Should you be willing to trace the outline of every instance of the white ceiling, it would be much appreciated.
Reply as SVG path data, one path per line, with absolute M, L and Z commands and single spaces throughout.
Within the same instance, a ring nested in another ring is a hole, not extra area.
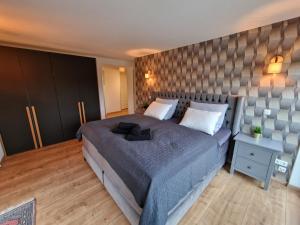
M 300 16 L 300 0 L 175 0 L 43 0 L 0 0 L 0 42 L 8 44 L 20 44 L 26 46 L 100 56 L 129 59 L 135 56 L 144 55 L 157 51 L 165 50 L 199 42 L 283 20 Z

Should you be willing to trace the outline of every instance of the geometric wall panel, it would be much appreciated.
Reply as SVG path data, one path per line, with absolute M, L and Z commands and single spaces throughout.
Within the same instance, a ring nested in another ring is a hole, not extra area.
M 288 70 L 288 76 L 290 79 L 299 80 L 300 80 L 300 59 L 299 62 L 297 62 L 291 63 L 291 64 Z
M 293 161 L 299 147 L 300 115 L 300 18 L 293 19 L 211 40 L 158 53 L 141 57 L 135 59 L 136 97 L 136 106 L 140 107 L 143 103 L 149 101 L 150 91 L 194 92 L 218 94 L 241 95 L 246 96 L 241 128 L 242 132 L 249 133 L 254 125 L 262 125 L 264 132 L 262 136 L 282 141 L 287 155 Z M 267 66 L 273 56 L 278 54 L 282 55 L 284 59 L 282 74 L 275 76 L 266 74 Z M 266 118 L 262 115 L 264 107 L 271 109 L 271 115 Z M 151 75 L 150 80 L 145 80 L 144 75 L 150 69 Z

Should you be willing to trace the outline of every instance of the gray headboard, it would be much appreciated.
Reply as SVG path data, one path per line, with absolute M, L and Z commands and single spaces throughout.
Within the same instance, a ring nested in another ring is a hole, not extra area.
M 216 104 L 228 104 L 229 106 L 225 116 L 224 122 L 223 126 L 231 129 L 233 134 L 234 135 L 238 133 L 240 129 L 240 122 L 242 114 L 244 102 L 244 97 L 236 96 L 223 95 L 207 94 L 202 93 L 168 92 L 153 92 L 151 95 L 151 99 L 152 101 L 156 99 L 156 97 L 165 98 L 179 99 L 179 101 L 175 112 L 174 117 L 179 118 L 183 117 L 186 110 L 190 105 L 190 101 L 201 102 Z

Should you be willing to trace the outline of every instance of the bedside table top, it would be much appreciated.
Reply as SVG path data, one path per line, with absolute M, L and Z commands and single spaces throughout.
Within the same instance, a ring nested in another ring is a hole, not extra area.
M 272 140 L 267 138 L 263 138 L 263 137 L 258 139 L 254 138 L 249 135 L 244 134 L 240 133 L 238 135 L 234 137 L 234 140 L 239 141 L 250 144 L 262 147 L 279 152 L 283 152 L 283 145 L 281 142 Z

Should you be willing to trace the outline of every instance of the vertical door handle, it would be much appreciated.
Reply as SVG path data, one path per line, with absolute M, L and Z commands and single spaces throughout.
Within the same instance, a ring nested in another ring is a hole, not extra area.
M 7 154 L 6 155 L 6 150 L 4 145 L 3 140 L 1 133 L 0 134 L 0 144 L 3 150 L 4 156 L 5 158 Z M 1 160 L 2 160 L 0 157 L 0 164 L 1 164 Z M 0 166 L 1 168 L 1 165 Z
M 81 105 L 79 101 L 78 104 L 78 108 L 80 119 L 80 123 L 82 126 L 83 122 L 82 117 Z
M 81 104 L 82 108 L 83 122 L 84 123 L 86 123 L 86 115 L 84 103 L 82 100 Z
M 35 108 L 34 106 L 31 106 L 33 116 L 36 129 L 37 134 L 40 147 L 43 147 L 43 144 L 41 136 L 40 131 L 39 125 L 36 113 Z
M 33 125 L 33 123 L 29 107 L 27 106 L 26 105 L 26 110 L 27 116 L 29 123 L 32 136 L 35 148 L 36 150 L 38 147 L 36 137 Z

